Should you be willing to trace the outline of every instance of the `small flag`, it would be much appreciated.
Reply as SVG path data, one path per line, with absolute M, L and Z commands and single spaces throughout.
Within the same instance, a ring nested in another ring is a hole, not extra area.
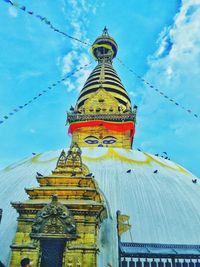
M 26 12 L 31 15 L 33 15 L 33 12 L 31 11 Z
M 9 0 L 4 0 L 4 1 L 13 5 L 13 3 Z
M 0 124 L 1 124 L 5 121 L 0 120 Z
M 19 8 L 24 11 L 27 9 L 25 8 L 27 7 L 23 6 Z
M 10 118 L 7 116 L 2 117 L 5 119 L 6 119 Z
M 40 15 L 36 15 L 36 17 L 41 19 L 44 18 Z
M 44 17 L 44 22 L 49 25 L 50 23 L 50 21 L 49 21 L 45 18 Z

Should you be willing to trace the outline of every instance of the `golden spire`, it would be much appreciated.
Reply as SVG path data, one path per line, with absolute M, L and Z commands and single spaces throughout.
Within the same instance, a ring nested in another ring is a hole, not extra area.
M 98 63 L 86 81 L 79 95 L 75 108 L 68 113 L 67 122 L 70 124 L 69 131 L 72 135 L 72 141 L 77 143 L 81 147 L 89 146 L 90 147 L 100 147 L 105 146 L 116 147 L 131 148 L 135 130 L 136 108 L 132 110 L 131 101 L 118 75 L 114 69 L 112 63 L 113 60 L 116 56 L 118 48 L 117 44 L 113 38 L 109 35 L 106 27 L 105 27 L 101 36 L 98 37 L 93 44 L 91 50 L 93 56 Z
M 117 44 L 113 38 L 109 35 L 106 27 L 105 27 L 101 36 L 98 37 L 92 45 L 91 52 L 94 58 L 98 61 L 98 65 L 96 67 L 92 72 L 88 78 L 79 95 L 76 106 L 76 110 L 81 113 L 89 113 L 87 114 L 96 113 L 113 113 L 115 108 L 115 113 L 121 113 L 131 109 L 131 101 L 118 75 L 114 69 L 112 65 L 112 61 L 115 57 L 117 53 L 118 48 Z M 101 98 L 108 99 L 110 101 L 104 101 L 103 107 L 99 103 L 98 99 L 91 99 L 101 90 Z M 113 101 L 110 100 L 112 97 Z

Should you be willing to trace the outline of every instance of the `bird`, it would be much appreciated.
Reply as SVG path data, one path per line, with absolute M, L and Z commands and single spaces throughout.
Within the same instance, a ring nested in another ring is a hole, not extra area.
M 42 177 L 43 175 L 41 173 L 37 172 L 36 171 L 37 176 Z
M 131 173 L 131 169 L 130 169 L 125 172 L 130 173 Z
M 93 175 L 94 174 L 90 173 L 85 176 L 87 177 L 92 177 Z
M 197 183 L 197 179 L 192 179 L 192 182 L 196 184 Z
M 32 155 L 36 155 L 36 153 L 34 152 L 32 152 Z
M 159 156 L 158 152 L 156 155 L 155 153 L 155 156 Z
M 167 152 L 163 152 L 163 153 L 167 155 Z
M 74 111 L 74 107 L 72 105 L 70 108 L 70 111 Z
M 141 151 L 139 148 L 136 150 Z
M 76 176 L 76 172 L 73 171 L 71 174 L 71 176 Z
M 158 171 L 159 170 L 155 170 L 154 173 L 157 173 Z
M 163 157 L 166 159 L 168 159 L 168 156 L 165 156 L 167 157 Z

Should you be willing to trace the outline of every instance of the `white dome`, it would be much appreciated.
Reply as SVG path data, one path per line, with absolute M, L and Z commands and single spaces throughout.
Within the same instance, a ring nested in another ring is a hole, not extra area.
M 133 242 L 150 243 L 189 244 L 200 244 L 200 233 L 199 229 L 200 223 L 200 183 L 193 183 L 192 180 L 197 178 L 180 166 L 170 161 L 141 152 L 132 150 L 100 148 L 82 148 L 82 161 L 89 167 L 90 171 L 94 174 L 100 188 L 104 194 L 109 204 L 112 217 L 115 219 L 117 209 L 130 216 L 130 223 L 132 226 L 132 231 Z M 44 152 L 31 158 L 27 158 L 15 164 L 9 166 L 0 172 L 0 208 L 3 208 L 3 215 L 0 227 L 0 240 L 1 256 L 0 260 L 8 263 L 8 258 L 11 244 L 14 237 L 17 223 L 17 212 L 11 207 L 10 202 L 26 200 L 28 197 L 23 188 L 28 187 L 38 186 L 35 176 L 37 171 L 45 175 L 49 174 L 55 167 L 60 151 Z M 123 235 L 123 241 L 131 241 L 129 233 Z M 130 173 L 126 172 L 131 169 Z M 153 172 L 158 169 L 157 173 Z

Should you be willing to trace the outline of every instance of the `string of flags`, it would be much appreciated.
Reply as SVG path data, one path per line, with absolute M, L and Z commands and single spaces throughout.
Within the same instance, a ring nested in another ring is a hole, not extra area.
M 57 32 L 65 36 L 66 37 L 79 42 L 85 45 L 90 45 L 89 43 L 81 40 L 66 33 L 53 26 L 50 20 L 49 20 L 45 17 L 35 13 L 35 12 L 29 10 L 26 6 L 22 5 L 19 4 L 19 3 L 11 1 L 12 0 L 2 0 L 5 2 L 21 10 L 29 15 L 33 16 L 40 20 L 40 21 L 44 23 L 48 26 L 55 32 Z
M 54 32 L 57 32 L 69 38 L 88 46 L 90 43 L 83 41 L 64 32 L 56 28 L 52 25 L 51 21 L 47 19 L 47 18 L 37 14 L 34 12 L 29 10 L 27 7 L 16 2 L 14 2 L 10 0 L 2 0 L 5 2 L 25 12 L 30 15 L 34 16 L 42 22 L 49 26 Z M 138 74 L 133 70 L 128 67 L 123 61 L 118 58 L 117 59 L 126 69 L 132 73 L 145 84 L 156 92 L 164 98 L 173 104 L 177 106 L 194 117 L 199 118 L 200 116 L 192 111 L 192 110 L 185 107 L 180 104 L 175 100 L 170 97 L 163 92 L 161 91 Z M 1 120 L 0 122 L 1 124 Z
M 43 95 L 45 94 L 56 87 L 58 85 L 63 82 L 67 79 L 72 76 L 76 73 L 90 65 L 92 63 L 88 63 L 73 71 L 65 77 L 53 83 L 44 90 L 41 91 L 35 96 L 22 105 L 20 105 L 16 107 L 6 115 L 1 118 L 0 119 L 0 124 L 2 124 L 9 119 L 14 115 L 23 109 L 28 106 L 33 102 L 35 101 Z
M 146 80 L 135 72 L 135 71 L 129 68 L 123 61 L 118 58 L 117 59 L 120 63 L 123 66 L 130 72 L 132 73 L 145 84 L 159 94 L 164 98 L 175 105 L 182 109 L 188 113 L 192 115 L 197 118 L 199 118 L 199 115 L 195 113 L 190 109 L 187 108 L 183 106 L 173 99 L 168 96 Z

